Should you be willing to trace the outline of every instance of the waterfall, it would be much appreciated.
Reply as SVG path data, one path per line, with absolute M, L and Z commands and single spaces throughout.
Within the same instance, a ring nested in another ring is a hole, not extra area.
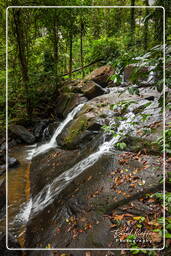
M 28 154 L 27 159 L 30 160 L 34 157 L 40 154 L 47 152 L 49 149 L 54 148 L 58 145 L 57 144 L 56 140 L 59 135 L 67 124 L 72 120 L 73 120 L 76 115 L 81 109 L 84 105 L 84 103 L 77 105 L 67 116 L 66 119 L 62 122 L 61 123 L 57 128 L 55 132 L 50 141 L 41 145 L 37 147 L 33 146 L 33 148 L 29 150 L 28 149 Z
M 118 142 L 120 138 L 122 132 L 122 136 L 128 134 L 126 133 L 131 132 L 135 130 L 135 129 L 131 123 L 135 119 L 135 115 L 131 112 L 124 116 L 128 119 L 121 122 L 117 130 L 118 135 L 112 138 L 111 140 L 100 145 L 97 151 L 91 154 L 86 158 L 80 161 L 71 168 L 66 171 L 57 177 L 52 183 L 45 186 L 32 200 L 32 214 L 35 214 L 53 202 L 57 195 L 70 183 L 79 175 L 85 171 L 87 169 L 95 164 L 100 158 L 103 154 L 110 152 L 111 148 Z

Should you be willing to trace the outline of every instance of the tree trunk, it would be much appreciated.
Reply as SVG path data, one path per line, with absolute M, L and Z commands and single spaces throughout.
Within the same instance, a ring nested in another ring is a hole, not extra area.
M 54 68 L 55 78 L 57 79 L 55 79 L 57 82 L 58 70 L 58 50 L 59 46 L 58 48 L 59 40 L 58 31 L 58 27 L 57 23 L 56 16 L 54 18 L 53 31 L 53 35 L 54 51 Z
M 13 15 L 15 27 L 15 31 L 18 48 L 18 57 L 19 59 L 22 76 L 23 83 L 25 88 L 26 104 L 26 108 L 28 116 L 31 117 L 32 110 L 31 101 L 30 103 L 29 85 L 28 66 L 26 55 L 26 51 L 27 45 L 26 47 L 26 42 L 22 25 L 21 17 L 21 13 L 20 9 L 13 9 Z
M 81 20 L 81 24 L 80 39 L 80 52 L 81 60 L 82 74 L 82 78 L 83 78 L 85 74 L 84 71 L 84 67 L 83 69 L 84 65 L 83 52 L 83 32 L 84 26 L 82 21 Z
M 135 27 L 135 8 L 131 8 L 130 11 L 130 29 L 131 41 L 131 45 L 135 44 L 134 43 L 134 39 Z M 135 0 L 131 0 L 131 6 L 135 6 Z
M 163 24 L 164 20 L 163 13 L 163 9 L 159 8 L 156 8 L 154 15 L 155 29 L 155 30 L 154 40 L 158 41 L 156 42 L 162 44 L 163 42 Z M 156 3 L 157 6 L 163 6 L 163 2 L 162 0 L 158 0 Z
M 72 78 L 72 51 L 73 37 L 72 30 L 70 30 L 69 35 L 69 52 L 70 50 L 69 57 L 70 55 L 69 60 L 69 77 Z
M 144 50 L 147 50 L 148 48 L 148 20 L 147 16 L 149 15 L 149 10 L 147 7 L 145 10 L 145 14 L 144 29 Z M 149 6 L 148 0 L 145 0 L 145 5 L 148 6 Z
M 96 59 L 96 60 L 82 67 L 76 68 L 78 69 L 72 70 L 72 73 L 74 73 L 82 70 L 82 68 L 84 69 L 90 66 L 99 62 L 103 60 L 101 57 L 100 59 Z M 66 72 L 68 73 L 66 73 L 62 75 L 61 76 L 61 77 L 69 75 L 71 73 Z

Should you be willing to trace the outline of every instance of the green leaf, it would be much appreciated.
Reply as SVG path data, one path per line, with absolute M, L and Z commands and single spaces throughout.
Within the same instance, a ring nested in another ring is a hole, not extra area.
M 166 226 L 166 230 L 167 229 L 171 230 L 171 224 L 167 224 Z
M 165 236 L 165 238 L 169 238 L 170 239 L 171 238 L 171 234 L 170 233 L 166 233 Z

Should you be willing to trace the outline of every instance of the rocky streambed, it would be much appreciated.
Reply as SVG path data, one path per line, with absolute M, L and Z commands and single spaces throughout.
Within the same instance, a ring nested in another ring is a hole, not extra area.
M 126 83 L 118 87 L 111 83 L 108 78 L 114 71 L 109 67 L 104 66 L 93 72 L 89 77 L 82 81 L 72 81 L 64 82 L 61 86 L 56 111 L 56 115 L 64 120 L 51 132 L 51 136 L 44 142 L 34 146 L 28 154 L 32 158 L 29 173 L 29 196 L 19 215 L 24 217 L 29 207 L 29 214 L 25 229 L 25 235 L 24 244 L 25 248 L 78 248 L 129 248 L 131 244 L 125 240 L 129 233 L 142 233 L 146 232 L 147 227 L 139 221 L 141 217 L 148 225 L 148 234 L 143 244 L 143 248 L 162 247 L 163 242 L 161 237 L 154 238 L 154 228 L 156 219 L 162 217 L 163 210 L 160 204 L 150 195 L 155 192 L 162 191 L 163 159 L 160 147 L 157 142 L 163 131 L 163 113 L 158 100 L 161 95 L 154 89 L 148 88 L 147 84 L 139 90 L 139 95 L 132 95 L 128 90 L 132 85 L 128 84 L 129 75 L 126 76 Z M 54 255 L 53 251 L 42 251 L 40 255 Z M 37 251 L 29 251 L 27 255 L 36 255 Z M 49 130 L 50 126 L 46 125 L 41 131 Z M 80 251 L 74 251 L 74 255 L 82 255 Z M 136 241 L 137 245 L 142 246 L 141 241 Z M 169 119 L 169 111 L 165 114 Z

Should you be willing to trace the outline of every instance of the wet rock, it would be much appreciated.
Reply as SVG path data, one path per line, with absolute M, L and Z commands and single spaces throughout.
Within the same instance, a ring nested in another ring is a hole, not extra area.
M 39 141 L 42 137 L 44 129 L 46 128 L 49 122 L 49 120 L 42 120 L 36 124 L 34 129 L 33 133 L 35 137 L 35 139 Z
M 59 175 L 68 168 L 70 168 L 75 162 L 80 152 L 76 150 L 72 151 L 65 151 L 61 149 L 53 149 L 48 152 L 41 155 L 36 156 L 32 161 L 31 168 L 30 167 L 32 188 L 31 189 L 33 196 L 37 194 L 45 185 L 52 182 L 55 177 Z
M 8 167 L 10 168 L 15 167 L 19 165 L 19 162 L 16 158 L 12 157 L 8 157 Z
M 13 250 L 8 250 L 6 247 L 6 237 L 5 233 L 1 232 L 0 237 L 0 255 L 3 256 L 21 256 L 23 255 L 22 251 L 15 251 L 15 249 Z M 20 246 L 13 236 L 9 233 L 8 236 L 8 247 L 11 248 L 20 248 Z
M 55 131 L 59 125 L 60 123 L 60 121 L 56 121 L 52 123 L 51 123 L 43 130 L 42 137 L 42 142 L 49 141 L 50 141 L 51 138 L 55 132 Z
M 86 101 L 87 100 L 82 94 L 68 93 L 62 93 L 58 98 L 56 108 L 56 113 L 61 117 L 66 117 L 66 116 L 73 108 L 82 103 Z
M 107 114 L 110 111 L 110 119 L 112 118 L 112 114 L 110 110 L 110 104 L 115 104 L 120 101 L 123 100 L 128 100 L 130 99 L 130 95 L 126 93 L 121 95 L 118 94 L 120 93 L 111 93 L 113 94 L 103 95 L 95 98 L 86 103 L 81 110 L 76 116 L 64 129 L 57 139 L 57 143 L 61 146 L 68 149 L 72 149 L 79 148 L 82 144 L 86 144 L 89 140 L 91 140 L 94 135 L 95 134 L 100 130 L 102 125 L 109 122 Z M 136 96 L 132 96 L 132 100 L 133 98 L 137 99 L 137 97 Z M 115 114 L 113 110 L 113 118 Z
M 136 101 L 133 106 L 131 105 L 129 110 L 136 115 L 142 113 L 147 115 L 153 111 L 154 115 L 138 123 L 137 135 L 133 140 L 138 136 L 138 143 L 134 141 L 128 141 L 128 150 L 132 150 L 130 145 L 135 146 L 144 147 L 142 144 L 143 138 L 141 131 L 143 127 L 147 128 L 156 129 L 157 125 L 161 123 L 161 110 L 155 103 L 149 106 L 149 109 L 144 108 L 146 103 L 148 106 L 149 101 L 137 96 L 128 94 L 127 92 L 120 93 L 114 92 L 108 95 L 104 95 L 94 98 L 87 103 L 67 126 L 58 138 L 58 143 L 69 150 L 54 149 L 47 153 L 36 157 L 33 161 L 31 169 L 31 193 L 33 197 L 45 186 L 51 183 L 54 185 L 46 188 L 38 197 L 42 200 L 36 201 L 36 207 L 40 206 L 36 216 L 34 213 L 34 205 L 31 214 L 31 218 L 27 225 L 26 240 L 27 247 L 47 247 L 48 244 L 55 248 L 106 248 L 110 243 L 115 249 L 119 247 L 116 240 L 113 240 L 113 235 L 111 231 L 111 220 L 104 215 L 111 213 L 115 209 L 117 209 L 143 197 L 145 194 L 158 191 L 161 189 L 162 168 L 163 158 L 158 156 L 149 156 L 144 151 L 142 155 L 129 152 L 120 152 L 116 150 L 111 150 L 100 155 L 91 163 L 90 159 L 85 157 L 96 151 L 98 147 L 92 148 L 98 139 L 95 135 L 99 132 L 101 125 L 123 116 L 121 112 L 116 112 L 110 108 L 110 104 L 116 104 L 121 101 L 127 101 L 131 100 Z M 133 214 L 139 214 L 138 206 L 148 215 L 150 209 L 143 204 L 135 204 L 135 208 L 131 209 Z M 63 173 L 67 174 L 59 178 L 59 183 L 55 184 L 55 179 Z M 145 138 L 154 141 L 156 137 L 156 132 L 154 138 L 150 137 L 146 133 Z M 62 184 L 62 190 L 58 195 L 56 192 Z M 43 200 L 48 198 L 43 209 Z M 79 146 L 79 150 L 71 150 Z M 85 162 L 78 162 L 85 158 Z M 87 149 L 86 154 L 82 151 Z M 142 137 L 141 141 L 139 142 L 139 137 Z M 122 178 L 123 182 L 118 182 Z M 73 174 L 76 176 L 72 179 Z M 72 174 L 68 170 L 72 170 Z
M 74 94 L 70 99 L 68 102 L 68 103 L 63 113 L 63 116 L 66 117 L 69 112 L 75 107 L 80 104 L 85 102 L 88 100 L 82 95 L 84 94 Z
M 113 68 L 109 65 L 104 65 L 106 66 L 101 66 L 103 67 L 98 68 L 91 73 L 87 76 L 85 77 L 85 81 L 90 80 L 91 80 L 100 85 L 103 87 L 106 87 L 108 84 L 110 80 L 110 78 L 114 73 L 114 72 Z
M 80 146 L 80 143 L 84 143 L 83 144 L 92 139 L 93 131 L 98 131 L 100 128 L 102 124 L 101 120 L 92 112 L 87 112 L 89 113 L 83 113 L 81 114 L 69 124 L 59 136 L 57 140 L 57 143 L 62 146 L 68 149 L 72 149 L 77 148 Z
M 56 121 L 54 122 L 50 124 L 49 124 L 48 128 L 49 136 L 52 137 L 55 131 L 59 125 L 60 123 L 60 121 Z
M 106 91 L 98 84 L 93 81 L 87 81 L 83 84 L 82 89 L 82 91 L 85 96 L 89 99 L 91 99 L 106 93 Z
M 20 125 L 11 125 L 9 128 L 10 131 L 16 139 L 18 139 L 25 143 L 29 144 L 33 144 L 35 142 L 35 138 L 33 134 L 24 127 Z
M 18 166 L 19 164 L 19 162 L 16 158 L 8 156 L 8 168 L 14 168 Z M 6 170 L 6 157 L 7 156 L 3 155 L 3 162 L 1 162 L 0 169 L 0 175 L 4 174 Z
M 112 244 L 112 247 L 118 248 L 117 241 L 113 237 L 111 230 L 111 224 L 110 219 L 105 215 L 117 208 L 126 205 L 148 193 L 158 191 L 161 186 L 160 181 L 162 174 L 162 157 L 158 163 L 159 158 L 143 155 L 137 159 L 135 154 L 129 155 L 125 167 L 122 162 L 124 156 L 115 151 L 115 154 L 111 153 L 105 154 L 99 158 L 93 165 L 90 165 L 67 186 L 63 190 L 58 196 L 54 197 L 53 203 L 50 204 L 35 216 L 33 215 L 27 226 L 26 239 L 26 245 L 29 247 L 36 247 L 40 246 L 45 247 L 49 244 L 55 248 L 106 248 L 108 244 Z M 118 184 L 114 182 L 112 176 L 116 179 L 120 179 L 125 176 L 132 177 L 132 182 L 137 182 L 133 190 L 130 186 L 131 182 L 129 179 L 124 179 L 125 182 Z M 136 204 L 134 214 L 138 213 Z M 127 172 L 120 172 L 126 167 Z M 148 207 L 142 207 L 148 212 Z M 133 173 L 138 169 L 138 174 Z M 144 168 L 144 162 L 146 162 L 146 168 Z M 37 232 L 42 228 L 43 232 Z M 123 191 L 119 194 L 117 191 Z M 156 160 L 158 164 L 156 167 Z

